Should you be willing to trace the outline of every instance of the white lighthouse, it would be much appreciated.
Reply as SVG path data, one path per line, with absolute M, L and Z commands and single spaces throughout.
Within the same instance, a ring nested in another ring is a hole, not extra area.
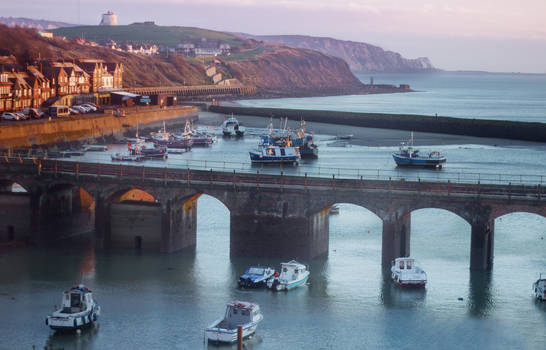
M 116 26 L 117 24 L 117 15 L 114 13 L 110 11 L 108 11 L 108 12 L 102 15 L 102 19 L 100 23 L 100 25 L 109 26 Z

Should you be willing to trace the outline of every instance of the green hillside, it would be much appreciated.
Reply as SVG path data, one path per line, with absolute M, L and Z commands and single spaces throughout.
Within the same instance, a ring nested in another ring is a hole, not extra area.
M 96 41 L 112 39 L 118 43 L 122 43 L 126 41 L 154 44 L 160 45 L 175 46 L 182 41 L 191 41 L 200 40 L 205 37 L 208 40 L 221 41 L 235 47 L 244 45 L 244 40 L 226 33 L 198 28 L 173 26 L 159 26 L 152 24 L 133 24 L 129 25 L 109 26 L 81 26 L 60 28 L 53 30 L 54 34 L 58 36 L 75 37 L 83 37 L 87 40 Z

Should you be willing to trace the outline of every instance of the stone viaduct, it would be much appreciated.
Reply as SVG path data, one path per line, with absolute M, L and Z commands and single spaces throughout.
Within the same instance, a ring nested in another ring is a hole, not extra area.
M 383 221 L 382 242 L 382 265 L 388 266 L 393 258 L 410 255 L 411 212 L 423 208 L 438 208 L 448 210 L 466 220 L 471 226 L 470 269 L 487 270 L 492 267 L 494 254 L 494 219 L 511 212 L 530 212 L 546 217 L 546 202 L 541 185 L 496 185 L 437 182 L 343 179 L 319 177 L 274 175 L 265 174 L 166 168 L 35 159 L 0 158 L 0 218 L 4 224 L 0 228 L 0 242 L 26 235 L 30 239 L 37 239 L 52 216 L 71 215 L 81 202 L 81 196 L 84 192 L 93 202 L 95 232 L 106 247 L 138 247 L 156 249 L 162 252 L 172 252 L 196 245 L 196 226 L 197 198 L 202 194 L 210 195 L 223 203 L 230 211 L 230 256 L 285 257 L 312 258 L 329 253 L 329 209 L 335 203 L 349 203 L 361 206 L 376 214 Z M 131 190 L 143 191 L 151 197 L 151 202 L 138 202 L 123 200 L 123 196 Z M 17 183 L 27 191 L 23 194 L 9 192 L 13 183 Z

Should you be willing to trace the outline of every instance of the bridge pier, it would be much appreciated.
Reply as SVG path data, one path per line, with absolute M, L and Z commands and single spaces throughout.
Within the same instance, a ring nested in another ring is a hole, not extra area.
M 98 237 L 102 242 L 103 249 L 110 247 L 111 239 L 111 230 L 110 209 L 110 205 L 101 195 L 95 196 L 95 232 Z
M 411 217 L 411 213 L 409 212 L 399 217 L 394 215 L 383 220 L 382 243 L 382 265 L 385 267 L 390 267 L 393 259 L 400 257 L 406 257 L 410 255 L 410 239 Z
M 470 270 L 489 270 L 493 267 L 494 247 L 494 220 L 481 220 L 471 225 L 471 241 L 470 264 Z
M 195 247 L 196 243 L 197 204 L 198 194 L 181 203 L 176 201 L 168 200 L 161 208 L 161 252 L 168 253 L 174 252 L 189 247 Z
M 324 210 L 318 213 L 307 216 L 297 217 L 281 217 L 273 215 L 239 214 L 231 213 L 230 224 L 230 257 L 261 257 L 270 258 L 303 259 L 308 260 L 319 256 L 328 254 L 329 240 L 329 223 L 328 210 Z

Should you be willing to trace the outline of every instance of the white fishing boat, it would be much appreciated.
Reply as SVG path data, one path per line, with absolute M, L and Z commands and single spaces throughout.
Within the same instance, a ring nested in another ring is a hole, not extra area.
M 543 278 L 541 273 L 538 280 L 534 282 L 533 286 L 535 294 L 535 297 L 539 300 L 543 301 L 546 300 L 546 278 Z
M 427 276 L 424 270 L 417 266 L 414 259 L 407 257 L 402 257 L 394 260 L 392 264 L 391 271 L 392 275 L 391 276 L 394 282 L 403 287 L 425 287 L 427 280 Z
M 306 266 L 294 260 L 287 263 L 281 263 L 281 270 L 280 275 L 270 278 L 267 282 L 267 288 L 271 289 L 275 291 L 288 290 L 304 285 L 307 281 L 310 274 Z
M 263 317 L 260 311 L 259 305 L 254 303 L 239 301 L 234 301 L 227 304 L 224 317 L 216 320 L 205 331 L 206 336 L 209 341 L 231 343 L 237 341 L 237 328 L 242 325 L 243 335 L 243 339 L 254 334 L 258 325 L 262 321 Z
M 73 286 L 70 290 L 64 292 L 61 306 L 62 307 L 46 317 L 46 325 L 56 330 L 69 330 L 76 329 L 91 325 L 97 321 L 100 314 L 100 307 L 93 299 L 92 291 L 83 284 Z
M 222 125 L 222 131 L 225 137 L 226 136 L 243 136 L 245 132 L 246 128 L 240 124 L 238 120 L 232 115 L 231 117 L 225 120 L 224 121 Z

